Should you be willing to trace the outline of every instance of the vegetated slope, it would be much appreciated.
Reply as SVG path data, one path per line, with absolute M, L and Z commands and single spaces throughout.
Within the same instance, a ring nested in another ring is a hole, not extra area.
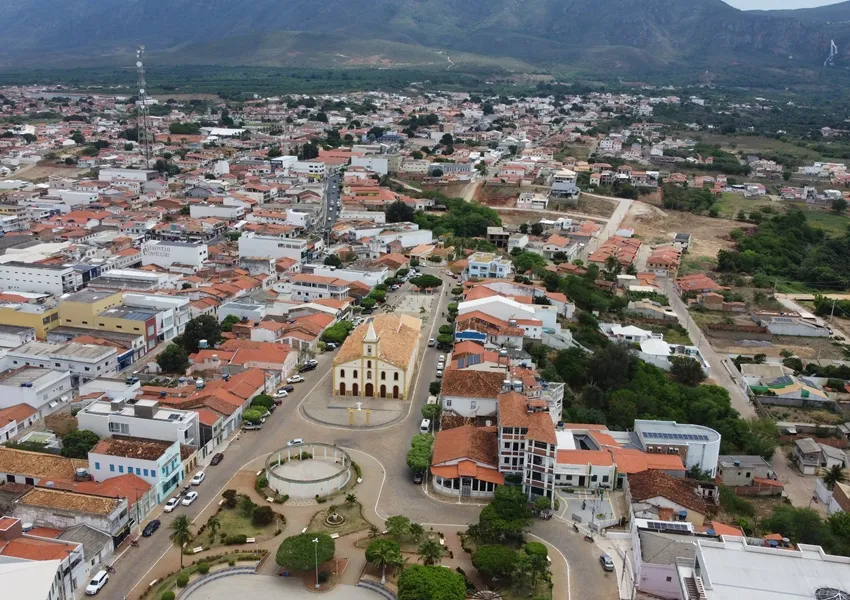
M 766 15 L 787 18 L 792 18 L 809 21 L 823 23 L 835 23 L 850 22 L 850 1 L 845 1 L 827 5 L 810 8 L 778 10 L 764 11 L 752 11 L 756 14 Z
M 737 10 L 718 0 L 347 0 L 29 0 L 0 0 L 0 57 L 7 66 L 17 56 L 33 61 L 44 55 L 103 56 L 130 51 L 139 43 L 151 49 L 169 52 L 173 61 L 194 60 L 205 52 L 215 61 L 227 49 L 230 62 L 235 56 L 246 65 L 279 62 L 292 49 L 282 31 L 330 34 L 344 37 L 326 38 L 340 49 L 346 37 L 364 46 L 373 40 L 383 53 L 415 54 L 429 48 L 494 58 L 503 57 L 543 66 L 566 65 L 603 58 L 606 66 L 685 65 L 701 69 L 731 62 L 797 66 L 818 64 L 829 50 L 829 40 L 834 37 L 843 51 L 850 36 L 850 27 L 828 26 L 803 18 Z M 406 46 L 380 46 L 383 41 Z M 368 47 L 357 51 L 368 57 Z

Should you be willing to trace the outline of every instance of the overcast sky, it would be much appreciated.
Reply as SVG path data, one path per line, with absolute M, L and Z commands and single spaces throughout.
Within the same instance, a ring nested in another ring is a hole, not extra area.
M 836 3 L 836 0 L 723 0 L 728 4 L 737 8 L 745 10 L 758 9 L 758 10 L 803 8 L 827 5 Z

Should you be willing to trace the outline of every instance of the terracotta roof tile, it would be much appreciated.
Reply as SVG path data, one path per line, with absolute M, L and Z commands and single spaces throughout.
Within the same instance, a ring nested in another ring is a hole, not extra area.
M 630 494 L 633 501 L 641 502 L 657 497 L 662 497 L 686 508 L 705 515 L 707 510 L 704 500 L 696 494 L 696 483 L 692 480 L 673 477 L 657 470 L 649 470 L 627 475 Z
M 445 371 L 440 392 L 442 396 L 454 396 L 478 398 L 496 398 L 500 393 L 505 377 L 505 373 L 501 371 L 492 371 L 460 370 L 453 369 Z
M 557 446 L 557 441 L 553 422 L 547 412 L 528 412 L 529 399 L 525 396 L 516 392 L 506 392 L 498 395 L 499 411 L 499 420 L 500 426 L 528 428 L 527 438 Z
M 88 460 L 73 459 L 47 454 L 0 447 L 0 472 L 27 476 L 37 479 L 73 481 L 76 468 L 88 468 Z

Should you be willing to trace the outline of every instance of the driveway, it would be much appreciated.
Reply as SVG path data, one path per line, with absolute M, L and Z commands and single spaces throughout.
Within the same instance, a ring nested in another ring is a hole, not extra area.
M 827 507 L 817 500 L 815 493 L 815 487 L 818 477 L 814 475 L 804 476 L 788 458 L 784 448 L 780 447 L 774 453 L 771 461 L 775 474 L 785 486 L 785 493 L 793 506 L 800 508 L 812 508 L 824 516 L 828 514 Z

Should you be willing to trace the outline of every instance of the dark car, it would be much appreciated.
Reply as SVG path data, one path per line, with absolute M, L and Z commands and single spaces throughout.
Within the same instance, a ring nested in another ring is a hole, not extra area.
M 413 482 L 416 484 L 421 484 L 423 480 L 423 474 L 420 472 L 414 472 L 413 477 Z
M 328 342 L 325 347 L 325 351 L 330 351 L 335 350 L 338 348 L 338 344 L 337 344 L 333 342 Z
M 142 537 L 149 537 L 160 527 L 161 523 L 158 519 L 156 519 L 149 522 L 145 527 L 142 532 Z
M 608 554 L 601 555 L 599 560 L 605 572 L 609 572 L 614 571 L 614 565 L 613 561 Z
M 317 368 L 317 365 L 308 363 L 303 365 L 299 368 L 299 373 L 302 373 L 314 370 Z
M 222 453 L 216 453 L 212 458 L 210 464 L 214 466 L 219 464 L 223 459 L 223 457 L 224 457 Z
M 295 387 L 292 385 L 287 385 L 282 388 L 280 388 L 288 393 L 286 394 L 290 394 L 294 392 L 295 391 Z

